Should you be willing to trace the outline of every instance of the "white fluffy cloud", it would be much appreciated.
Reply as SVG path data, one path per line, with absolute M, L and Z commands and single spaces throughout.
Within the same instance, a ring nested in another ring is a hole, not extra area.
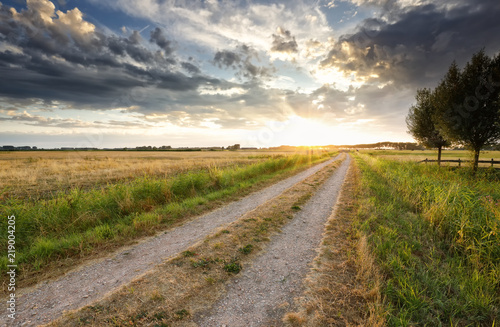
M 303 49 L 305 55 L 308 43 L 312 38 L 318 42 L 327 42 L 333 31 L 329 25 L 325 15 L 315 3 L 310 1 L 292 1 L 286 4 L 259 4 L 248 1 L 230 1 L 220 2 L 216 1 L 196 2 L 163 1 L 159 2 L 151 0 L 112 0 L 106 4 L 133 16 L 148 19 L 163 27 L 174 37 L 182 37 L 186 41 L 212 50 L 219 49 L 233 48 L 243 43 L 262 53 L 271 54 L 273 45 L 272 34 L 278 34 L 277 29 L 289 31 L 296 40 L 299 49 Z

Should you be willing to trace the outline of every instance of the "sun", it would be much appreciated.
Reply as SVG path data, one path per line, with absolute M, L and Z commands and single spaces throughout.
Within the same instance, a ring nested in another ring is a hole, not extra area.
M 305 118 L 297 115 L 293 115 L 282 121 L 268 121 L 265 127 L 247 133 L 247 146 L 264 148 L 284 145 L 297 146 L 315 146 L 338 145 L 350 145 L 376 142 L 379 137 L 388 137 L 391 135 L 386 134 L 374 136 L 374 132 L 372 128 L 374 124 L 373 119 L 350 119 L 340 118 L 326 119 L 326 117 L 318 118 Z
M 331 143 L 335 137 L 334 129 L 318 120 L 314 119 L 309 119 L 298 116 L 290 116 L 287 121 L 282 122 L 279 130 L 276 130 L 270 141 L 276 145 L 308 146 L 322 145 L 333 144 Z

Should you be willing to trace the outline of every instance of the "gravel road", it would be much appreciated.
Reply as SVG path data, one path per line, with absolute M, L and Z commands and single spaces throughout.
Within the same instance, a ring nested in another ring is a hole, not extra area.
M 251 266 L 237 278 L 229 282 L 227 286 L 227 295 L 216 303 L 210 311 L 199 314 L 194 320 L 199 326 L 208 327 L 225 326 L 229 327 L 250 326 L 278 326 L 283 325 L 281 320 L 284 314 L 292 310 L 295 297 L 299 297 L 303 291 L 302 282 L 310 268 L 310 265 L 317 254 L 316 250 L 320 244 L 325 224 L 331 215 L 350 163 L 349 156 L 336 171 L 314 195 L 290 223 L 285 226 L 280 234 L 276 235 L 263 253 L 255 259 Z
M 154 266 L 175 255 L 209 235 L 219 228 L 236 220 L 247 212 L 254 209 L 265 202 L 277 196 L 290 187 L 318 171 L 335 160 L 339 159 L 340 155 L 332 159 L 317 165 L 255 193 L 214 211 L 199 217 L 176 228 L 168 231 L 138 245 L 107 258 L 80 268 L 63 276 L 57 280 L 42 284 L 20 296 L 17 300 L 17 315 L 14 321 L 8 319 L 6 313 L 0 315 L 0 326 L 34 326 L 47 323 L 61 316 L 64 311 L 80 308 L 102 298 L 108 293 L 131 281 L 138 276 L 154 268 Z

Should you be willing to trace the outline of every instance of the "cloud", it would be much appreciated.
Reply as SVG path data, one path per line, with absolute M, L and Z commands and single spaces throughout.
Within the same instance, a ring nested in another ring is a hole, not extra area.
M 241 57 L 237 54 L 236 53 L 231 51 L 224 50 L 222 51 L 217 51 L 215 55 L 213 60 L 216 65 L 220 68 L 225 67 L 231 67 L 236 70 L 238 64 L 239 65 L 241 61 Z
M 298 47 L 312 37 L 322 42 L 326 42 L 333 33 L 326 16 L 317 1 L 303 0 L 288 1 L 283 3 L 248 1 L 228 1 L 221 3 L 209 1 L 158 1 L 112 0 L 104 2 L 96 0 L 90 0 L 96 4 L 105 5 L 124 12 L 131 16 L 150 20 L 159 26 L 167 26 L 178 35 L 182 35 L 183 41 L 206 50 L 233 48 L 243 42 L 258 52 L 264 54 L 271 54 L 273 45 L 272 34 L 276 35 L 276 49 L 286 47 L 288 52 L 294 48 L 294 39 Z M 278 26 L 286 26 L 286 30 L 294 31 L 294 35 L 288 40 L 286 35 L 275 31 Z
M 216 52 L 212 61 L 214 65 L 220 68 L 230 68 L 237 71 L 236 75 L 240 78 L 247 78 L 255 80 L 265 80 L 271 78 L 276 69 L 272 67 L 257 66 L 251 61 L 258 58 L 257 52 L 249 46 L 243 44 L 235 49 L 234 51 L 228 50 L 222 50 Z
M 182 62 L 181 64 L 182 68 L 183 68 L 188 72 L 192 74 L 199 74 L 201 73 L 200 69 L 196 66 L 188 62 Z
M 0 4 L 0 40 L 4 45 L 0 50 L 0 75 L 10 83 L 3 83 L 0 89 L 0 96 L 11 98 L 32 98 L 47 101 L 59 100 L 82 109 L 98 107 L 102 109 L 125 105 L 129 106 L 137 102 L 136 97 L 129 96 L 136 90 L 166 89 L 179 92 L 195 90 L 201 85 L 220 84 L 218 79 L 199 75 L 195 65 L 178 64 L 178 60 L 173 54 L 173 49 L 161 29 L 155 28 L 151 33 L 151 38 L 162 50 L 153 50 L 143 45 L 144 41 L 138 31 L 134 31 L 127 37 L 104 33 L 85 20 L 80 10 L 76 8 L 64 12 L 56 11 L 53 3 L 47 0 L 29 0 L 27 4 L 27 8 L 18 12 L 14 9 Z M 144 106 L 158 107 L 157 99 L 147 99 L 139 98 Z M 192 77 L 185 75 L 182 70 L 197 75 Z
M 85 128 L 92 127 L 94 124 L 86 122 L 80 120 L 68 118 L 64 119 L 45 117 L 37 115 L 33 115 L 29 113 L 26 110 L 21 113 L 10 114 L 9 117 L 0 117 L 0 121 L 20 122 L 26 125 L 35 126 L 53 127 L 70 128 Z
M 391 81 L 402 86 L 411 87 L 433 86 L 443 76 L 453 59 L 463 64 L 473 53 L 484 47 L 491 55 L 500 48 L 500 40 L 494 36 L 500 34 L 500 26 L 497 22 L 500 11 L 500 3 L 487 0 L 480 0 L 472 3 L 453 2 L 447 7 L 429 4 L 425 1 L 356 1 L 360 4 L 371 4 L 392 7 L 391 21 L 383 17 L 367 19 L 362 22 L 354 33 L 341 36 L 332 47 L 320 65 L 322 69 L 337 68 L 347 76 L 354 76 L 362 82 L 375 83 L 386 83 Z M 406 3 L 412 3 L 411 7 L 402 7 Z
M 39 0 L 38 2 L 29 1 L 27 9 L 17 12 L 6 6 L 0 6 L 0 37 L 7 47 L 0 47 L 0 76 L 10 82 L 0 85 L 0 99 L 7 105 L 29 100 L 31 104 L 37 103 L 37 110 L 63 110 L 67 109 L 88 110 L 102 110 L 122 108 L 125 115 L 168 115 L 173 112 L 184 111 L 190 118 L 190 126 L 202 126 L 215 117 L 197 113 L 207 108 L 216 107 L 229 113 L 226 118 L 218 120 L 217 125 L 227 128 L 238 126 L 244 127 L 250 115 L 261 121 L 275 116 L 275 102 L 281 102 L 274 91 L 266 91 L 260 84 L 262 79 L 270 78 L 274 68 L 260 65 L 257 51 L 246 45 L 239 45 L 231 50 L 221 50 L 221 55 L 214 54 L 214 61 L 223 69 L 234 63 L 237 77 L 246 81 L 241 83 L 230 82 L 217 78 L 204 75 L 191 57 L 187 60 L 174 53 L 172 45 L 161 28 L 153 28 L 149 40 L 144 40 L 139 32 L 126 30 L 126 35 L 107 34 L 84 20 L 80 11 L 75 8 L 65 13 L 65 24 L 58 24 L 59 17 L 50 1 Z M 77 126 L 76 122 L 53 120 L 44 121 L 19 115 L 16 121 L 48 127 Z M 94 127 L 93 122 L 86 122 L 86 127 Z M 2 121 L 15 121 L 7 116 Z M 230 56 L 232 52 L 235 56 L 231 62 Z M 67 25 L 71 20 L 76 26 Z
M 292 36 L 290 31 L 284 29 L 278 26 L 277 30 L 277 34 L 272 34 L 273 40 L 271 50 L 274 52 L 287 53 L 289 54 L 298 52 L 298 46 L 294 36 Z
M 173 49 L 171 46 L 171 41 L 167 40 L 167 39 L 160 28 L 156 27 L 153 31 L 150 32 L 150 42 L 157 44 L 160 48 L 164 50 L 166 55 L 170 55 L 173 51 Z

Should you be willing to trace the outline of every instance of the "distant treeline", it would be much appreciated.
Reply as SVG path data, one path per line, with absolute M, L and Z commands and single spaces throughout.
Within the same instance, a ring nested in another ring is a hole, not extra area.
M 81 147 L 65 147 L 48 149 L 38 148 L 35 146 L 17 146 L 19 147 L 8 145 L 0 146 L 0 151 L 173 151 L 177 152 L 182 151 L 221 151 L 226 149 L 229 150 L 237 150 L 241 149 L 246 150 L 257 150 L 257 148 L 240 148 L 239 144 L 235 144 L 226 148 L 222 147 L 184 147 L 174 148 L 170 146 L 162 146 L 158 147 L 154 146 L 141 146 L 133 148 L 126 147 L 120 148 L 103 148 Z
M 212 151 L 235 150 L 256 150 L 287 151 L 320 150 L 333 151 L 339 149 L 383 149 L 406 150 L 424 150 L 425 147 L 416 143 L 408 142 L 379 142 L 377 143 L 350 145 L 338 145 L 316 146 L 292 146 L 284 145 L 277 147 L 262 148 L 250 147 L 239 147 L 239 144 L 226 147 L 191 147 L 173 148 L 170 146 L 143 146 L 132 148 L 125 147 L 123 148 L 80 148 L 66 147 L 50 149 L 41 149 L 34 146 L 22 146 L 18 147 L 12 146 L 0 146 L 0 151 L 170 151 L 174 152 L 191 151 Z M 500 144 L 488 146 L 482 150 L 496 151 L 500 151 Z M 450 148 L 454 150 L 464 150 L 465 148 L 458 146 Z
M 366 149 L 384 149 L 407 150 L 423 150 L 424 148 L 423 146 L 416 144 L 418 143 L 404 142 L 377 142 L 379 143 L 368 144 L 348 145 L 342 146 L 338 146 L 341 148 L 345 148 Z

